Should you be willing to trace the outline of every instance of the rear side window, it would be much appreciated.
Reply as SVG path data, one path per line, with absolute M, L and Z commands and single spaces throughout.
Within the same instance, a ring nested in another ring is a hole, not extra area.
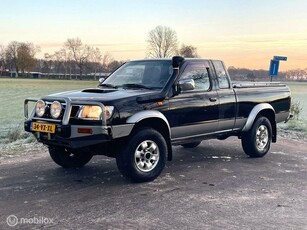
M 181 79 L 193 79 L 195 83 L 195 90 L 201 90 L 208 91 L 210 88 L 210 82 L 208 73 L 205 65 L 199 64 L 189 64 L 185 69 L 183 73 L 182 74 Z
M 213 61 L 213 63 L 217 76 L 219 87 L 221 89 L 223 89 L 230 88 L 230 84 L 229 79 L 226 73 L 226 71 L 222 62 L 223 61 Z

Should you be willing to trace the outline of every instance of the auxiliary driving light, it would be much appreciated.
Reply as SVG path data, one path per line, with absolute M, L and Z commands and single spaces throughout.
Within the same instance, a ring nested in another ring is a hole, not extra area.
M 56 119 L 61 115 L 62 107 L 61 103 L 57 101 L 54 101 L 51 105 L 50 109 L 50 113 L 52 117 L 52 118 Z
M 38 117 L 43 117 L 43 116 L 45 113 L 46 105 L 44 101 L 42 100 L 38 100 L 36 103 L 35 108 L 35 112 Z

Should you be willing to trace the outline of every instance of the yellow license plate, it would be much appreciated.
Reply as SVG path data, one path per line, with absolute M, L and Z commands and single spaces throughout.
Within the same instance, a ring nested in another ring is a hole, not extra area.
M 56 125 L 54 124 L 49 124 L 36 122 L 32 122 L 31 129 L 33 131 L 48 133 L 55 133 Z

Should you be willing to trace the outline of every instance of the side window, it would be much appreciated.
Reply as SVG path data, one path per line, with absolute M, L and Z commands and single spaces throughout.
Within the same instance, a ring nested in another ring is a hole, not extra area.
M 197 64 L 189 64 L 185 69 L 181 76 L 181 79 L 193 79 L 195 83 L 195 90 L 203 90 L 208 91 L 210 88 L 210 82 L 208 73 L 206 68 L 205 65 Z
M 220 61 L 213 61 L 213 63 L 217 76 L 218 80 L 219 88 L 223 89 L 230 88 L 230 85 L 229 80 L 224 67 L 223 63 Z

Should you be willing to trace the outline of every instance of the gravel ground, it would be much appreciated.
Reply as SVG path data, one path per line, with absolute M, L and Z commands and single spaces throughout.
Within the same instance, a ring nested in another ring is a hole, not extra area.
M 101 156 L 95 156 L 90 163 L 81 169 L 65 170 L 54 164 L 47 154 L 46 148 L 39 144 L 24 144 L 16 154 L 7 155 L 12 150 L 7 146 L 5 156 L 0 158 L 0 229 L 8 229 L 8 223 L 14 223 L 15 217 L 18 221 L 14 228 L 21 229 L 39 229 L 43 228 L 54 229 L 204 229 L 307 229 L 307 141 L 300 138 L 291 139 L 280 137 L 277 144 L 273 144 L 270 153 L 262 159 L 251 159 L 244 154 L 237 138 L 230 138 L 224 141 L 212 140 L 204 141 L 199 147 L 192 149 L 174 148 L 174 158 L 172 162 L 168 162 L 167 166 L 159 178 L 150 183 L 134 184 L 127 181 L 118 172 L 114 159 Z

